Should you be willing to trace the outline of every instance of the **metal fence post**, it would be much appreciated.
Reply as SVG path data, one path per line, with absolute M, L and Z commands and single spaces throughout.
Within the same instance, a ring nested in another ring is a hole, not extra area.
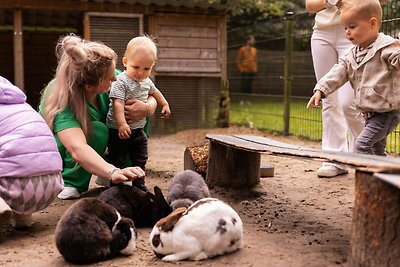
M 284 74 L 284 112 L 283 116 L 284 120 L 284 124 L 283 135 L 289 135 L 290 131 L 289 132 L 290 126 L 290 104 L 292 88 L 292 65 L 293 43 L 293 12 L 287 12 L 285 18 L 285 51 Z

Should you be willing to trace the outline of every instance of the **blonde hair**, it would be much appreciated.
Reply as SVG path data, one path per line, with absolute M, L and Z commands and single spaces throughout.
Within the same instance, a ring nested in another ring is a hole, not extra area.
M 380 2 L 377 0 L 343 0 L 343 4 L 341 8 L 341 12 L 345 12 L 350 10 L 352 12 L 358 17 L 364 19 L 368 20 L 374 17 L 376 18 L 380 26 L 382 22 L 382 8 Z
M 104 44 L 98 42 L 86 41 L 79 37 L 74 35 L 70 35 L 59 38 L 56 48 L 56 52 L 58 64 L 55 76 L 55 80 L 51 81 L 43 93 L 41 102 L 43 103 L 42 115 L 50 128 L 53 129 L 54 125 L 54 119 L 57 114 L 69 107 L 80 124 L 85 136 L 89 135 L 91 131 L 91 123 L 87 108 L 85 90 L 85 85 L 97 86 L 107 74 L 110 69 L 115 63 L 117 56 L 113 50 Z
M 139 53 L 143 51 L 150 52 L 154 59 L 155 62 L 157 58 L 157 47 L 153 39 L 147 35 L 143 35 L 143 36 L 134 37 L 128 42 L 125 53 L 125 57 L 126 57 L 133 53 Z

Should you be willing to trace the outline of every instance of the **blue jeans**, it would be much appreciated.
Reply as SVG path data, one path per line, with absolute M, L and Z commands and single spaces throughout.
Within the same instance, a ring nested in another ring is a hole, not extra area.
M 382 113 L 374 112 L 370 117 L 366 119 L 365 127 L 357 139 L 355 144 L 357 153 L 361 153 L 365 154 L 386 156 L 386 151 L 385 153 L 387 139 L 387 135 L 389 134 L 396 128 L 400 121 L 400 110 L 393 110 L 393 111 Z

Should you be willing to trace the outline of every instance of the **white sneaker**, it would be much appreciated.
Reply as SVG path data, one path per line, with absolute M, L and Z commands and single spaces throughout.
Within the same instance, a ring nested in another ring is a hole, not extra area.
M 347 174 L 348 172 L 348 170 L 340 168 L 334 165 L 330 165 L 326 164 L 328 165 L 323 165 L 318 169 L 316 173 L 317 173 L 318 177 L 326 177 L 328 178 L 337 176 L 343 174 Z
M 70 187 L 64 187 L 64 189 L 58 194 L 58 198 L 61 199 L 65 200 L 70 199 L 75 199 L 80 197 L 80 193 L 78 192 L 76 188 Z
M 110 180 L 106 178 L 100 176 L 96 176 L 96 178 L 95 183 L 100 186 L 109 187 L 110 187 Z
M 0 197 L 0 225 L 6 225 L 10 223 L 10 220 L 13 213 L 9 205 L 5 202 L 3 198 Z

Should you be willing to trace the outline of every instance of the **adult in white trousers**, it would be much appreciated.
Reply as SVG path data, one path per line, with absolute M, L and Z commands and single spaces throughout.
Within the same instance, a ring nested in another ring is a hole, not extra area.
M 315 22 L 311 39 L 311 49 L 313 60 L 315 74 L 317 81 L 325 75 L 344 53 L 352 45 L 350 41 L 346 39 L 344 27 L 340 23 L 339 16 L 340 12 L 335 5 L 339 1 L 335 0 L 306 0 L 306 8 L 309 13 L 316 13 Z M 354 148 L 355 140 L 362 130 L 364 125 L 364 120 L 360 113 L 356 110 L 354 103 L 354 92 L 349 83 L 345 83 L 339 90 L 322 100 L 322 123 L 323 127 L 322 140 L 322 150 L 350 152 L 355 152 Z M 342 174 L 349 173 L 344 165 L 330 162 L 324 162 L 317 172 L 318 177 L 333 177 Z

